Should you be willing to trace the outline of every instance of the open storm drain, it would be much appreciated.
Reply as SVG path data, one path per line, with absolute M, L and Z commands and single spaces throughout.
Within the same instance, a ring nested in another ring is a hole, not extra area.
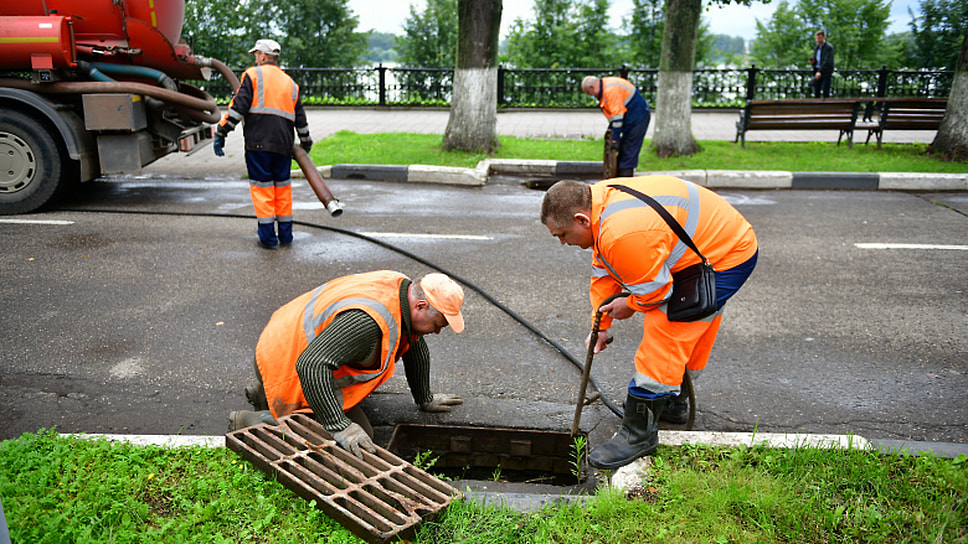
M 516 487 L 520 490 L 527 490 L 526 484 L 561 487 L 559 494 L 574 494 L 594 489 L 595 482 L 591 481 L 583 469 L 587 435 L 581 434 L 574 438 L 566 432 L 496 428 L 402 424 L 397 426 L 388 446 L 390 451 L 417 464 L 429 472 L 456 481 L 455 486 L 462 488 L 469 482 L 484 482 L 525 484 Z

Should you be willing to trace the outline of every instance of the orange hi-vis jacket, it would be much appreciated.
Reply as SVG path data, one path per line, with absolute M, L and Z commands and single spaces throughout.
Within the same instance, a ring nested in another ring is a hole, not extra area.
M 239 122 L 245 121 L 244 130 L 245 146 L 247 150 L 267 151 L 288 155 L 294 142 L 293 129 L 295 127 L 301 138 L 309 135 L 308 123 L 299 96 L 299 86 L 276 64 L 267 63 L 248 68 L 243 74 L 240 86 L 230 103 L 226 114 L 218 125 L 217 132 L 223 136 L 234 129 Z
M 602 91 L 601 90 L 600 108 L 612 126 L 621 131 L 623 124 L 624 116 L 627 110 L 628 103 L 632 100 L 635 95 L 636 90 L 633 84 L 623 78 L 617 77 L 605 77 L 601 79 Z
M 646 311 L 662 305 L 671 293 L 672 274 L 699 262 L 699 257 L 681 241 L 654 209 L 634 196 L 607 186 L 611 184 L 623 184 L 649 195 L 665 207 L 691 237 L 696 245 L 717 271 L 724 271 L 744 263 L 757 252 L 757 242 L 752 227 L 740 213 L 719 195 L 701 186 L 670 176 L 642 176 L 607 180 L 592 185 L 592 228 L 594 239 L 593 269 L 590 296 L 594 312 L 608 296 L 626 290 L 631 293 L 627 305 L 639 311 Z M 611 318 L 603 316 L 600 328 L 607 329 L 611 324 Z
M 296 369 L 296 361 L 308 345 L 339 313 L 353 309 L 363 310 L 380 326 L 382 339 L 379 365 L 369 369 L 358 369 L 344 365 L 334 372 L 337 398 L 341 399 L 344 412 L 353 407 L 393 375 L 396 361 L 406 353 L 410 346 L 410 340 L 405 333 L 400 298 L 400 287 L 406 276 L 393 271 L 377 271 L 337 278 L 298 297 L 275 312 L 259 338 L 256 349 L 256 360 L 263 382 L 270 411 L 277 418 L 308 407 Z
M 696 245 L 717 271 L 725 271 L 745 263 L 756 254 L 758 245 L 752 227 L 740 213 L 716 193 L 690 182 L 668 176 L 647 176 L 606 180 L 592 186 L 592 229 L 594 240 L 593 270 L 590 291 L 593 314 L 608 296 L 625 290 L 631 293 L 626 302 L 630 307 L 643 313 L 643 335 L 634 358 L 636 372 L 630 386 L 656 394 L 678 394 L 685 370 L 696 373 L 705 369 L 722 320 L 722 311 L 696 322 L 672 322 L 667 319 L 664 303 L 671 293 L 672 273 L 699 262 L 699 257 L 680 240 L 656 211 L 636 197 L 607 185 L 623 184 L 651 196 L 668 210 L 690 236 Z M 600 328 L 604 330 L 611 326 L 612 318 L 603 315 Z

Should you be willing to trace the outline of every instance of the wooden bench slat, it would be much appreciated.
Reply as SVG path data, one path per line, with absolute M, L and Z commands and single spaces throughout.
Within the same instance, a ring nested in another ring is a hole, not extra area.
M 838 144 L 845 135 L 851 148 L 855 130 L 868 130 L 867 142 L 875 134 L 880 148 L 884 130 L 936 130 L 943 119 L 947 105 L 947 98 L 871 97 L 867 98 L 763 100 L 748 101 L 737 123 L 737 141 L 741 139 L 745 147 L 745 133 L 751 130 L 839 130 Z M 877 110 L 881 112 L 875 117 L 871 115 Z M 858 118 L 863 109 L 863 119 Z

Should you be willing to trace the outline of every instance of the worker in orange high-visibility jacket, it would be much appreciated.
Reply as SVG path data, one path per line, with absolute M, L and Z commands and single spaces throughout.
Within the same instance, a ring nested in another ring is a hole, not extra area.
M 611 145 L 617 152 L 616 177 L 633 177 L 638 162 L 639 155 L 650 120 L 650 109 L 647 102 L 631 82 L 619 77 L 608 77 L 600 78 L 588 76 L 583 79 L 581 86 L 583 91 L 599 101 L 599 106 L 608 121 L 612 139 Z
M 277 418 L 301 411 L 310 411 L 341 446 L 359 456 L 362 449 L 374 451 L 372 426 L 358 404 L 393 375 L 396 361 L 402 359 L 413 398 L 422 411 L 445 412 L 463 401 L 458 395 L 432 394 L 430 387 L 430 353 L 423 336 L 438 333 L 448 325 L 458 334 L 464 329 L 462 309 L 463 289 L 445 274 L 431 273 L 414 282 L 401 273 L 383 270 L 336 278 L 296 298 L 274 312 L 257 343 L 255 362 L 256 382 L 246 388 L 246 395 L 257 411 L 235 410 L 229 416 L 229 431 L 260 423 L 275 424 Z
M 669 176 L 645 176 L 604 180 L 593 185 L 567 180 L 556 182 L 544 196 L 540 220 L 561 243 L 593 250 L 590 296 L 594 315 L 600 307 L 603 315 L 598 336 L 587 340 L 595 343 L 594 353 L 604 350 L 613 319 L 625 319 L 640 311 L 643 315 L 643 335 L 634 359 L 635 373 L 629 384 L 622 426 L 613 438 L 589 454 L 589 463 L 601 469 L 614 469 L 655 451 L 658 444 L 658 422 L 660 418 L 683 424 L 688 408 L 685 399 L 678 399 L 684 373 L 688 370 L 694 376 L 705 368 L 721 322 L 723 304 L 743 285 L 755 266 L 759 247 L 753 229 L 739 211 L 714 192 L 690 182 Z M 620 183 L 647 195 L 659 202 L 680 224 L 715 269 L 717 313 L 695 322 L 671 322 L 666 316 L 666 304 L 672 289 L 672 274 L 699 262 L 699 257 L 684 244 L 655 210 L 635 196 L 611 186 Z M 609 296 L 625 292 L 630 294 L 601 306 Z
M 244 121 L 245 156 L 250 184 L 250 193 L 258 222 L 259 244 L 266 248 L 290 244 L 293 239 L 292 191 L 290 178 L 291 152 L 294 142 L 293 129 L 298 133 L 301 146 L 308 152 L 313 145 L 306 115 L 300 98 L 299 87 L 278 65 L 280 46 L 274 40 L 260 39 L 250 51 L 255 56 L 256 66 L 248 68 L 243 74 L 240 84 L 230 102 L 228 111 L 218 125 L 213 145 L 216 155 L 223 156 L 225 138 L 240 122 Z

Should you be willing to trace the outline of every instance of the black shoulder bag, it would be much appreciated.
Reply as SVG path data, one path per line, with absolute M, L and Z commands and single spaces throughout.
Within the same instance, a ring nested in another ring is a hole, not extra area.
M 648 204 L 663 218 L 678 237 L 701 258 L 701 262 L 686 268 L 672 275 L 673 279 L 672 293 L 667 302 L 667 317 L 669 321 L 688 322 L 700 320 L 711 315 L 717 311 L 715 276 L 713 267 L 697 248 L 691 238 L 665 208 L 651 197 L 629 187 L 617 184 L 609 186 L 631 194 Z

